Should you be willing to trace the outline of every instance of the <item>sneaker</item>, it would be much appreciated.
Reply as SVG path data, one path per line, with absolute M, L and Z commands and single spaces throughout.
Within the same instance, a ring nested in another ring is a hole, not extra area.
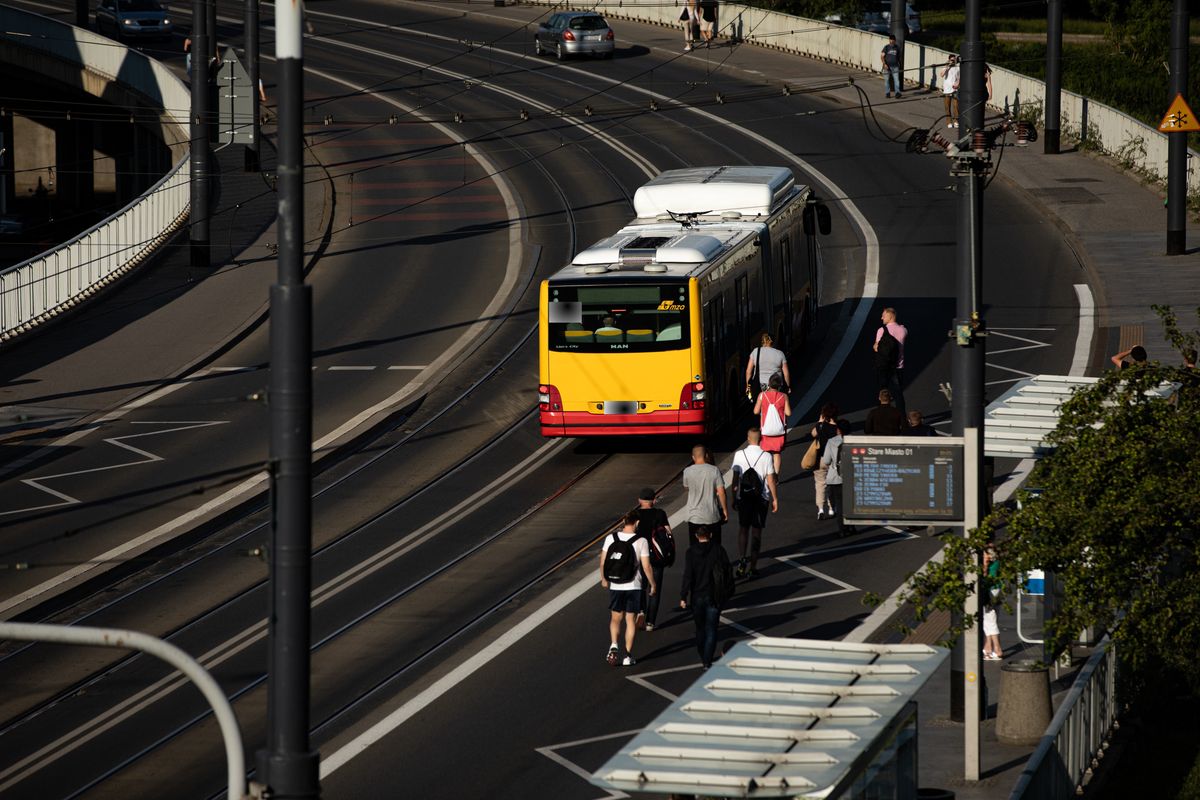
M 644 627 L 645 631 L 650 632 L 655 631 L 655 624 L 647 622 Z
M 632 666 L 636 664 L 636 660 L 630 655 L 624 657 L 622 662 L 622 666 Z
M 615 646 L 611 646 L 607 652 L 606 661 L 611 666 L 616 666 L 619 660 L 619 649 Z
M 639 630 L 644 630 L 646 627 L 646 618 L 644 612 L 639 612 L 635 619 L 635 628 Z
M 827 516 L 824 510 L 819 509 L 817 513 L 817 521 L 824 520 Z
M 750 580 L 756 579 L 761 575 L 757 569 L 749 569 L 747 576 Z
M 735 570 L 735 578 L 743 578 L 747 575 L 747 560 L 743 558 L 739 560 Z
M 902 98 L 902 94 L 898 92 L 895 95 L 895 99 L 900 99 Z
M 685 44 L 684 50 L 685 54 L 686 52 L 690 52 L 692 50 L 692 46 L 689 42 L 689 44 Z
M 892 97 L 892 93 L 890 91 L 888 92 L 887 92 L 885 96 L 886 98 L 890 98 Z

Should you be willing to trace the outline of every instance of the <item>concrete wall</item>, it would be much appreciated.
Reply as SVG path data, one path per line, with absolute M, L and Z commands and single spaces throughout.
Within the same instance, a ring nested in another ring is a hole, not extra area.
M 880 53 L 886 36 L 723 1 L 719 13 L 720 35 L 741 39 L 755 45 L 790 52 L 877 73 Z M 1168 160 L 1166 135 L 1124 113 L 1071 92 L 1061 92 L 1062 131 L 1077 138 L 1085 132 L 1090 144 L 1122 161 L 1130 167 L 1165 180 Z M 658 24 L 678 29 L 682 39 L 682 25 L 678 20 L 684 0 L 662 0 L 643 4 L 626 0 L 593 0 L 585 4 L 558 3 L 551 0 L 520 0 L 526 5 L 547 5 L 593 9 L 608 17 Z M 993 68 L 993 106 L 999 110 L 1018 99 L 1032 110 L 1044 107 L 1045 83 L 1003 68 Z M 905 53 L 906 79 L 927 86 L 933 85 L 935 65 L 943 64 L 950 52 L 906 41 Z M 1189 193 L 1200 193 L 1200 153 L 1189 151 Z

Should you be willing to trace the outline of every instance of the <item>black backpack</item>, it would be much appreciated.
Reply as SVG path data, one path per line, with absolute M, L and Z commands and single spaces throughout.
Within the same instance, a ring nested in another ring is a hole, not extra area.
M 676 549 L 673 536 L 669 528 L 665 526 L 658 526 L 654 530 L 650 539 L 651 549 L 651 561 L 655 566 L 670 567 L 675 563 L 676 555 Z
M 756 462 L 742 471 L 740 476 L 738 498 L 740 500 L 747 498 L 762 498 L 763 484 L 762 479 L 755 468 L 758 461 L 756 458 Z M 760 459 L 766 453 L 760 453 L 759 458 Z M 749 460 L 747 456 L 746 460 L 749 465 Z
M 713 602 L 718 608 L 724 608 L 726 603 L 732 598 L 735 592 L 735 580 L 733 570 L 724 548 L 719 543 L 713 542 L 713 551 L 709 557 L 710 580 L 710 589 Z
M 900 356 L 900 343 L 890 332 L 887 326 L 883 326 L 881 335 L 878 341 L 874 356 L 876 368 L 892 369 L 898 367 Z
M 613 533 L 613 540 L 606 553 L 603 572 L 605 579 L 612 583 L 629 583 L 637 576 L 638 565 L 633 543 L 635 536 L 623 541 L 617 533 Z

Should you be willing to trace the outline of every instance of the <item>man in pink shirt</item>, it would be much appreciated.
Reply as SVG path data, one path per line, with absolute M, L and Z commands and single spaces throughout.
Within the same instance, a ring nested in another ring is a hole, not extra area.
M 882 324 L 876 333 L 873 346 L 875 367 L 877 376 L 878 388 L 889 390 L 895 403 L 903 418 L 906 418 L 902 384 L 904 364 L 904 347 L 908 328 L 897 322 L 895 308 L 888 307 L 883 310 L 881 316 Z

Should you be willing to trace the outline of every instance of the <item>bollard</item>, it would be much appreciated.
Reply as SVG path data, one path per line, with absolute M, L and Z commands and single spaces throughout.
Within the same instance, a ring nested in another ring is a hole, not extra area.
M 1047 667 L 1030 660 L 1014 660 L 1003 664 L 995 734 L 1000 742 L 1011 745 L 1028 746 L 1037 744 L 1049 726 L 1053 713 Z

